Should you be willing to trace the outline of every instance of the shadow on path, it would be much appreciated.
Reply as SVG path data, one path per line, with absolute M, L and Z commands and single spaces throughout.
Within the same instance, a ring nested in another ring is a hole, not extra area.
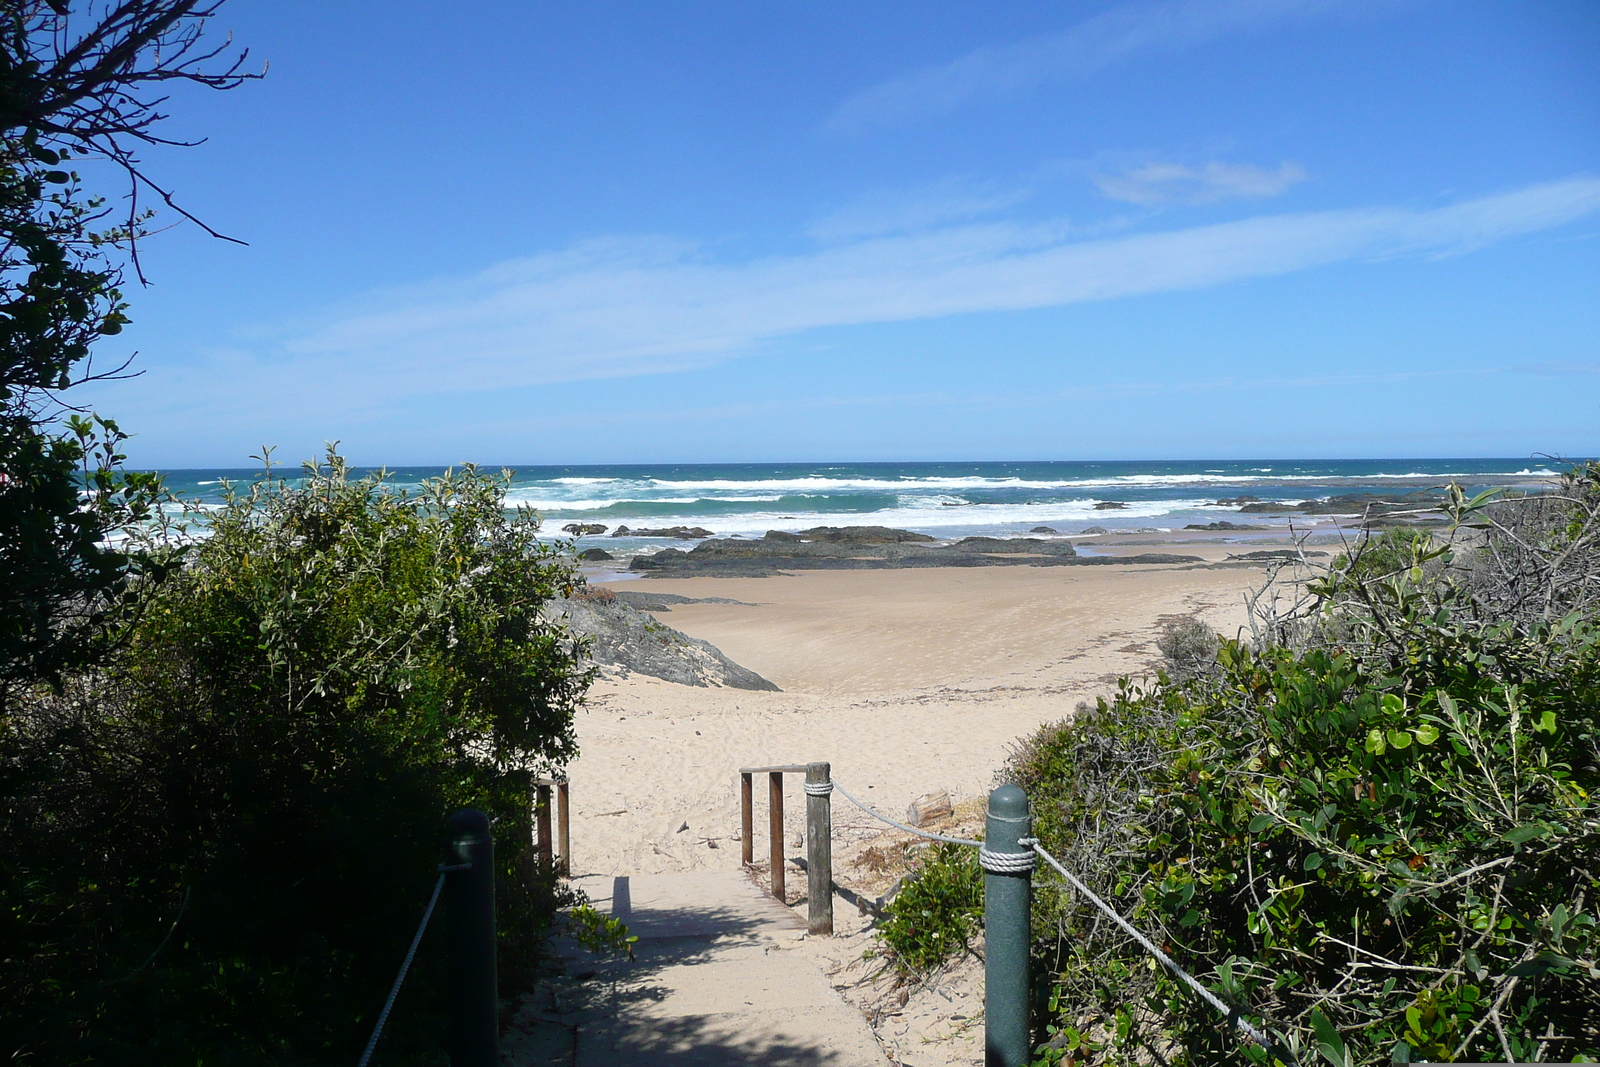
M 581 1067 L 631 1067 L 648 1064 L 670 1067 L 728 1067 L 759 1064 L 768 1067 L 882 1067 L 888 1062 L 860 1013 L 840 999 L 814 961 L 796 952 L 805 929 L 798 916 L 758 890 L 742 872 L 706 871 L 681 874 L 585 880 L 583 887 L 596 907 L 624 920 L 639 938 L 634 961 L 573 962 L 575 971 L 590 972 L 579 997 L 575 1063 Z

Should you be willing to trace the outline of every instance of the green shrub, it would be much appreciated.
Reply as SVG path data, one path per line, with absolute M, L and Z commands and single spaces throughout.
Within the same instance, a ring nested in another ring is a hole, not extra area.
M 968 846 L 937 842 L 923 852 L 915 874 L 907 879 L 887 909 L 886 917 L 875 933 L 879 944 L 874 949 L 895 971 L 900 979 L 916 979 L 942 966 L 954 957 L 972 951 L 972 940 L 982 926 L 984 878 L 977 861 L 976 850 Z
M 1038 834 L 1047 848 L 1074 856 L 1086 881 L 1221 995 L 1285 1036 L 1286 1047 L 1311 1048 L 1315 1009 L 1341 1037 L 1356 1064 L 1413 1059 L 1547 1059 L 1600 1054 L 1600 986 L 1593 971 L 1600 843 L 1596 634 L 1577 624 L 1564 634 L 1580 667 L 1568 678 L 1506 685 L 1461 661 L 1452 675 L 1415 686 L 1365 675 L 1346 657 L 1324 653 L 1254 655 L 1236 643 L 1223 646 L 1220 683 L 1205 692 L 1125 689 L 1087 718 L 1043 736 L 1016 771 L 1038 810 Z M 1215 1016 L 1084 903 L 1062 893 L 1041 892 L 1037 928 L 1057 934 L 1040 949 L 1055 978 L 1059 1015 L 1123 1035 L 1122 1058 L 1133 1060 L 1136 1041 L 1194 1063 L 1234 1058 L 1233 1039 Z M 1106 788 L 1105 769 L 1120 764 L 1126 775 L 1121 789 Z M 1092 838 L 1098 855 L 1086 856 L 1078 837 Z M 1506 1040 L 1486 1020 L 1492 1003 Z
M 1425 554 L 1436 545 L 1432 534 L 1429 530 L 1399 527 L 1372 533 L 1365 533 L 1333 563 L 1331 570 L 1336 574 L 1354 580 L 1369 581 L 1386 578 L 1403 573 L 1415 565 L 1419 554 Z
M 1325 1060 L 1340 1067 L 1421 1061 L 1596 1060 L 1600 1048 L 1600 465 L 1589 463 L 1545 496 L 1498 500 L 1451 492 L 1449 538 L 1398 530 L 1364 541 L 1310 585 L 1310 610 L 1269 620 L 1264 632 L 1288 643 L 1255 648 L 1225 640 L 1209 670 L 1174 671 L 1145 686 L 1132 684 L 1023 740 L 1005 774 L 1029 792 L 1041 843 L 1221 998 L 1273 1034 L 1274 1050 L 1252 1046 L 1088 902 L 1050 878 L 1036 883 L 1034 955 L 1041 1064 L 1097 1062 L 1191 1064 Z M 972 916 L 932 893 L 913 934 Z
M 192 541 L 176 545 L 182 560 L 165 581 L 137 589 L 120 655 L 108 669 L 15 705 L 0 737 L 0 784 L 7 849 L 0 861 L 0 1035 L 6 1054 L 62 1063 L 339 1062 L 353 1060 L 366 1038 L 435 879 L 446 813 L 470 804 L 494 817 L 503 992 L 514 993 L 529 971 L 555 900 L 555 876 L 532 852 L 529 779 L 574 755 L 572 716 L 590 677 L 571 639 L 539 617 L 540 605 L 574 585 L 570 565 L 537 543 L 534 516 L 504 511 L 503 484 L 471 469 L 427 482 L 414 497 L 389 489 L 380 478 L 352 479 L 336 454 L 322 467 L 307 467 L 299 484 L 267 478 L 231 495 Z M 384 1040 L 391 1062 L 440 1048 L 439 938 L 429 936 Z
M 633 935 L 622 920 L 602 914 L 588 903 L 583 903 L 571 909 L 567 916 L 566 929 L 568 936 L 590 952 L 603 955 L 626 955 L 630 960 L 634 958 L 634 946 L 638 941 L 637 935 Z

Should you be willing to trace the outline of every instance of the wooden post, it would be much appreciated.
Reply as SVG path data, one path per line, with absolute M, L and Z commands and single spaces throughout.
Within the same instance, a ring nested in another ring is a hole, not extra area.
M 541 783 L 536 786 L 536 798 L 535 811 L 537 831 L 537 852 L 542 863 L 549 867 L 553 862 L 550 806 L 551 794 L 550 785 Z
M 741 772 L 741 841 L 742 863 L 747 866 L 753 864 L 753 798 L 752 773 Z
M 786 904 L 786 895 L 784 861 L 783 780 L 783 771 L 771 771 L 769 775 L 769 824 L 771 875 L 771 893 L 778 901 Z
M 560 874 L 565 877 L 570 877 L 571 871 L 570 854 L 571 850 L 570 837 L 570 783 L 562 779 L 557 785 L 558 809 L 558 827 L 560 858 Z
M 831 796 L 827 793 L 813 792 L 813 787 L 826 783 L 831 793 L 831 768 L 828 762 L 808 763 L 806 771 L 808 898 L 808 932 L 813 935 L 831 935 L 833 931 L 833 887 L 831 867 Z

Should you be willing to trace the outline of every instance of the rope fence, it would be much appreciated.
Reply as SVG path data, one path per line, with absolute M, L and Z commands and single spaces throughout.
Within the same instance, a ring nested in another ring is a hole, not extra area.
M 358 1062 L 358 1067 L 369 1065 L 440 900 L 443 896 L 448 924 L 450 1012 L 449 1058 L 453 1067 L 495 1067 L 499 1064 L 498 1003 L 495 950 L 494 879 L 494 845 L 488 815 L 475 809 L 462 809 L 447 819 L 446 832 L 452 862 L 438 864 L 437 879 L 398 972 Z
M 391 1012 L 431 918 L 449 872 L 469 869 L 471 864 L 445 865 L 438 866 L 439 874 L 427 905 L 389 994 L 378 1018 L 371 1036 L 358 1063 L 358 1067 L 367 1067 Z
M 1236 1028 L 1244 1038 L 1268 1050 L 1290 1067 L 1295 1067 L 1295 1060 L 1268 1034 L 1243 1017 L 1110 906 L 1024 830 L 1031 824 L 1025 795 L 1014 786 L 1002 786 L 990 795 L 988 842 L 939 834 L 895 820 L 871 808 L 831 777 L 828 763 L 777 767 L 744 768 L 744 847 L 746 864 L 751 856 L 750 774 L 765 770 L 773 779 L 774 870 L 781 862 L 781 772 L 806 770 L 804 791 L 809 801 L 824 807 L 835 790 L 866 814 L 894 829 L 933 841 L 977 848 L 980 867 L 992 878 L 986 881 L 986 927 L 991 932 L 986 964 L 986 1017 L 990 1032 L 991 1063 L 1025 1063 L 1028 1050 L 1026 1009 L 1028 894 L 1032 874 L 1040 858 L 1155 959 Z M 1021 945 L 996 946 L 995 939 L 1001 925 L 993 920 L 1001 917 L 1012 929 L 1021 923 Z M 814 854 L 806 867 L 813 880 L 811 903 L 815 928 L 818 859 Z M 831 932 L 831 865 L 821 873 L 828 891 L 827 932 Z M 774 895 L 782 894 L 781 872 L 773 874 Z M 998 966 L 995 956 L 1002 948 L 1008 959 Z M 1008 968 L 1018 973 L 996 976 L 995 970 Z M 1005 1020 L 1006 1008 L 1022 1022 Z M 1010 900 L 995 900 L 997 892 L 1010 894 Z M 996 1035 L 996 1026 L 1010 1031 Z

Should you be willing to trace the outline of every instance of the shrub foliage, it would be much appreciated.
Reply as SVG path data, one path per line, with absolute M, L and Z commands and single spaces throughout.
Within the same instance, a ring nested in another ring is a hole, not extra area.
M 1456 499 L 1458 545 L 1408 533 L 1356 549 L 1313 586 L 1314 611 L 1275 632 L 1300 634 L 1296 647 L 1221 642 L 1216 672 L 1132 686 L 1028 740 L 1011 771 L 1033 798 L 1040 840 L 1216 992 L 1277 1035 L 1278 1049 L 1242 1048 L 1251 1060 L 1323 1058 L 1339 1066 L 1433 1060 L 1567 1060 L 1600 1057 L 1600 977 L 1596 898 L 1600 886 L 1600 642 L 1590 585 L 1568 573 L 1600 536 L 1600 467 L 1579 468 L 1550 497 L 1498 502 Z M 1233 1030 L 1082 900 L 1064 889 L 1040 891 L 1036 919 L 1041 1001 L 1051 1036 L 1042 1059 L 1218 1063 L 1241 1054 Z
M 937 842 L 921 853 L 915 874 L 907 879 L 888 908 L 885 918 L 876 931 L 880 946 L 876 950 L 902 981 L 919 979 L 938 969 L 953 957 L 969 953 L 982 926 L 984 902 L 984 875 L 970 846 Z
M 1169 628 L 1161 646 L 1173 671 L 1118 691 L 1023 740 L 1004 774 L 1030 792 L 1040 842 L 1214 992 L 1273 1035 L 1274 1048 L 1252 1046 L 1088 902 L 1053 880 L 1040 879 L 1034 918 L 1039 1063 L 1327 1062 L 1337 1067 L 1430 1061 L 1563 1061 L 1600 1059 L 1600 464 L 1575 468 L 1553 492 L 1509 500 L 1451 492 L 1449 537 L 1408 529 L 1364 540 L 1323 573 L 1253 599 L 1256 605 L 1289 605 L 1258 620 L 1256 643 L 1203 640 L 1193 627 Z M 930 930 L 974 913 L 965 904 L 916 927 Z
M 532 514 L 504 511 L 503 484 L 471 468 L 427 482 L 414 497 L 389 489 L 380 477 L 354 479 L 336 454 L 295 482 L 269 477 L 232 493 L 194 538 L 164 541 L 171 573 L 131 593 L 118 656 L 102 671 L 16 702 L 0 731 L 0 790 L 7 847 L 0 861 L 0 1036 L 5 1054 L 55 1062 L 315 1062 L 353 1060 L 369 1030 L 435 878 L 445 814 L 471 804 L 495 817 L 503 988 L 512 992 L 526 973 L 553 903 L 554 879 L 531 852 L 528 777 L 574 755 L 572 716 L 590 677 L 572 640 L 538 614 L 545 600 L 572 590 L 571 565 L 538 543 Z M 437 945 L 428 942 L 385 1040 L 390 1055 L 439 1046 Z

